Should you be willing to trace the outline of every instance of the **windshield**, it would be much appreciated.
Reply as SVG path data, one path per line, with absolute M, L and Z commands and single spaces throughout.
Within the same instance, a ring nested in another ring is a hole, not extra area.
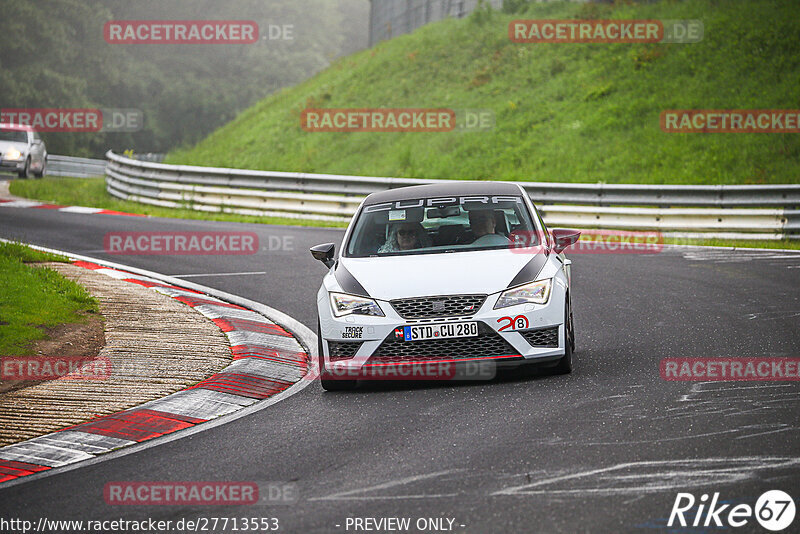
M 18 130 L 0 129 L 0 141 L 27 143 L 27 132 Z
M 358 257 L 423 254 L 507 248 L 512 244 L 508 236 L 514 232 L 523 232 L 536 235 L 535 228 L 523 198 L 519 196 L 467 196 L 469 197 L 425 198 L 365 205 L 359 217 L 346 247 L 347 256 Z

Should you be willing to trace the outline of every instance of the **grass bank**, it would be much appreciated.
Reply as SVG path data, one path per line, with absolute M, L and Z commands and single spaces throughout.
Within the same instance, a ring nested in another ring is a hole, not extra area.
M 83 322 L 86 313 L 98 313 L 98 304 L 83 287 L 67 279 L 50 269 L 30 266 L 29 262 L 52 261 L 67 261 L 66 258 L 36 251 L 18 243 L 0 243 L 0 285 L 3 289 L 0 293 L 0 356 L 27 355 L 32 341 L 44 339 L 46 335 L 44 329 L 67 323 Z
M 267 97 L 193 147 L 171 153 L 166 162 L 251 169 L 428 178 L 667 184 L 737 184 L 794 183 L 800 175 L 800 138 L 799 134 L 735 133 L 663 133 L 659 123 L 660 112 L 670 109 L 797 109 L 800 102 L 800 6 L 796 0 L 689 0 L 648 3 L 620 2 L 612 4 L 557 2 L 527 4 L 521 13 L 480 12 L 469 17 L 438 22 L 343 59 L 306 82 Z M 508 39 L 508 23 L 514 19 L 700 19 L 704 26 L 704 40 L 694 44 L 514 44 Z M 300 128 L 300 113 L 307 108 L 372 108 L 410 107 L 492 110 L 497 123 L 485 132 L 403 133 L 308 133 Z

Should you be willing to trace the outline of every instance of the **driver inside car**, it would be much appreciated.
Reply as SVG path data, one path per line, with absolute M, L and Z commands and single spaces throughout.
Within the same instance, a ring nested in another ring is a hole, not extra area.
M 431 246 L 431 240 L 420 223 L 416 222 L 404 222 L 406 223 L 392 225 L 389 230 L 389 235 L 385 244 L 378 249 L 378 253 L 398 252 Z
M 475 238 L 472 244 L 479 246 L 484 246 L 505 245 L 510 243 L 509 239 L 501 234 L 495 233 L 496 229 L 496 224 L 495 215 L 493 210 L 470 210 L 468 213 L 470 229 Z

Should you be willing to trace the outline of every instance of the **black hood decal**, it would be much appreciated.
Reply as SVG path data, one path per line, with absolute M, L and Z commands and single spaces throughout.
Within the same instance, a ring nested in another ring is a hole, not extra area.
M 334 273 L 337 282 L 345 293 L 346 293 L 358 296 L 369 297 L 368 293 L 365 289 L 351 273 L 342 265 L 341 261 L 338 260 Z
M 508 287 L 514 287 L 529 282 L 535 281 L 547 261 L 548 255 L 543 252 L 540 252 L 533 257 L 519 272 L 510 283 Z

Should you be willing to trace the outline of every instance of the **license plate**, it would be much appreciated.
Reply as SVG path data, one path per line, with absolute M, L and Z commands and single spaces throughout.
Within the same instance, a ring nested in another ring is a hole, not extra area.
M 405 341 L 413 341 L 468 337 L 474 337 L 478 336 L 478 322 L 463 322 L 461 323 L 452 323 L 432 324 L 409 326 L 403 326 L 403 336 Z

